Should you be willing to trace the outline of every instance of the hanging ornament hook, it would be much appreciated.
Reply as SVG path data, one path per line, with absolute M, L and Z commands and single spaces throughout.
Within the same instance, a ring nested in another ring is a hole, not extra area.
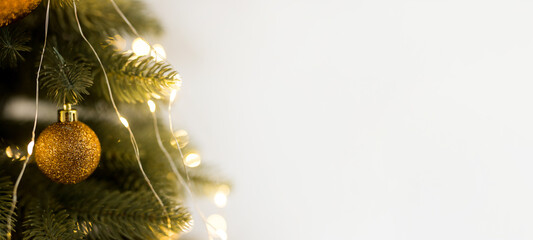
M 77 110 L 72 108 L 72 105 L 70 104 L 64 104 L 63 107 L 63 109 L 58 110 L 58 121 L 61 122 L 69 122 L 78 121 L 78 119 Z

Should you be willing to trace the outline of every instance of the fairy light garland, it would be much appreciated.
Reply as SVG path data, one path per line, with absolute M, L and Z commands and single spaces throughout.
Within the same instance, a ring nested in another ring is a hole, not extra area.
M 114 100 L 106 70 L 101 60 L 96 51 L 92 45 L 87 39 L 84 34 L 79 20 L 77 11 L 76 0 L 72 0 L 73 5 L 74 13 L 78 28 L 81 36 L 84 40 L 89 46 L 97 59 L 102 70 L 107 87 L 110 100 L 117 116 L 124 126 L 128 131 L 130 136 L 130 140 L 134 149 L 135 155 L 139 168 L 142 173 L 144 178 L 158 202 L 161 206 L 163 211 L 166 216 L 169 228 L 171 228 L 171 223 L 170 216 L 165 206 L 160 197 L 155 190 L 144 170 L 142 164 L 140 160 L 139 148 L 134 135 L 131 129 L 127 120 L 119 112 Z
M 170 165 L 173 172 L 178 179 L 178 180 L 184 187 L 189 196 L 193 201 L 194 207 L 199 214 L 203 221 L 208 232 L 208 236 L 210 240 L 213 239 L 211 235 L 210 229 L 215 228 L 208 221 L 203 213 L 198 206 L 194 200 L 194 195 L 190 188 L 190 181 L 183 178 L 179 172 L 167 149 L 163 145 L 159 131 L 159 128 L 157 122 L 157 117 L 155 113 L 156 109 L 156 105 L 152 100 L 148 100 L 147 103 L 152 116 L 154 128 L 154 133 L 155 131 L 157 141 L 160 148 L 166 157 Z M 181 159 L 184 160 L 182 152 L 181 154 L 181 149 L 179 143 L 174 135 L 172 133 L 177 146 L 180 151 Z M 171 97 L 173 101 L 175 98 L 175 94 L 172 94 L 173 98 Z M 187 171 L 186 167 L 184 165 L 184 171 Z
M 171 93 L 169 99 L 168 108 L 169 126 L 170 132 L 177 147 L 180 156 L 182 160 L 184 170 L 187 178 L 186 180 L 182 177 L 177 168 L 168 151 L 164 146 L 161 139 L 157 122 L 156 109 L 156 105 L 154 101 L 148 99 L 147 104 L 152 116 L 154 128 L 154 130 L 158 144 L 160 148 L 166 157 L 170 165 L 173 172 L 184 187 L 192 200 L 194 206 L 204 223 L 210 240 L 213 240 L 213 235 L 222 240 L 227 240 L 227 235 L 226 231 L 227 229 L 225 219 L 221 216 L 217 214 L 211 215 L 208 219 L 200 209 L 194 200 L 195 197 L 190 188 L 190 178 L 188 172 L 187 167 L 193 168 L 199 166 L 201 162 L 199 153 L 189 153 L 184 156 L 180 143 L 174 133 L 172 124 L 173 120 L 171 114 L 172 110 L 172 106 L 176 98 L 177 92 L 174 88 Z M 229 187 L 226 185 L 221 185 L 215 195 L 215 205 L 221 208 L 226 206 L 227 201 L 227 194 L 229 194 Z M 224 227 L 220 227 L 220 222 L 223 222 Z
M 27 165 L 33 152 L 33 150 L 35 139 L 35 135 L 38 117 L 39 101 L 39 83 L 40 73 L 42 66 L 45 51 L 47 43 L 48 31 L 49 20 L 50 0 L 48 0 L 47 5 L 45 19 L 45 33 L 43 45 L 36 77 L 36 87 L 35 94 L 36 92 L 35 103 L 35 113 L 31 140 L 26 148 L 28 153 L 24 162 L 22 168 L 16 181 L 13 189 L 12 198 L 12 202 L 10 210 L 7 217 L 7 240 L 11 240 L 12 222 L 12 216 L 15 210 L 18 199 L 17 200 L 18 187 L 24 174 Z
M 170 94 L 168 106 L 168 110 L 169 128 L 172 135 L 177 146 L 186 177 L 186 182 L 183 178 L 179 173 L 175 165 L 167 151 L 161 143 L 160 146 L 163 152 L 166 152 L 167 158 L 175 175 L 177 176 L 181 183 L 193 199 L 194 195 L 190 189 L 190 178 L 187 167 L 185 166 L 184 159 L 184 155 L 178 142 L 175 135 L 173 133 L 171 108 L 177 94 L 177 90 L 173 89 Z M 109 0 L 112 4 L 114 8 L 124 21 L 129 27 L 132 32 L 142 41 L 150 46 L 149 50 L 151 51 L 154 47 L 144 40 L 123 13 L 118 6 L 114 0 Z M 196 209 L 205 225 L 208 232 L 208 238 L 212 240 L 212 234 L 209 230 L 211 224 L 207 220 L 203 213 L 195 203 L 194 204 Z M 158 143 L 160 142 L 160 138 L 157 125 L 157 119 L 155 116 L 155 107 L 152 114 L 154 121 L 155 130 L 158 137 Z M 179 89 L 182 81 L 178 73 L 175 77 L 176 81 L 174 86 Z M 165 57 L 161 56 L 160 51 L 153 51 L 153 54 L 160 57 L 161 61 L 165 61 L 167 63 L 172 66 L 166 59 Z
M 194 199 L 194 195 L 190 188 L 191 183 L 187 167 L 195 167 L 201 164 L 201 156 L 197 153 L 190 153 L 184 156 L 179 142 L 173 130 L 171 109 L 177 94 L 177 90 L 173 89 L 170 94 L 169 98 L 168 109 L 169 129 L 171 133 L 178 150 L 186 177 L 186 180 L 181 175 L 167 150 L 164 146 L 160 136 L 155 113 L 157 106 L 152 100 L 147 101 L 148 106 L 153 118 L 154 128 L 159 146 L 169 161 L 171 169 L 192 199 Z M 35 140 L 35 135 L 38 117 L 39 95 L 39 79 L 46 47 L 47 43 L 49 20 L 50 0 L 47 3 L 45 22 L 45 36 L 38 69 L 36 79 L 35 115 L 31 141 L 27 144 L 27 155 L 22 157 L 18 156 L 16 158 L 24 161 L 22 168 L 16 181 L 13 190 L 13 198 L 7 221 L 7 239 L 11 240 L 12 222 L 12 216 L 16 207 L 17 201 L 17 190 L 30 158 L 32 156 Z M 139 148 L 134 135 L 127 119 L 120 114 L 113 97 L 108 77 L 100 58 L 94 48 L 85 36 L 81 27 L 77 11 L 76 0 L 73 1 L 74 14 L 77 24 L 81 36 L 91 49 L 99 63 L 103 73 L 112 105 L 118 118 L 124 127 L 128 130 L 132 146 L 134 150 L 137 162 L 145 180 L 162 208 L 167 220 L 169 230 L 171 227 L 171 222 L 169 214 L 164 204 L 151 183 L 144 170 L 140 160 Z M 154 57 L 155 61 L 166 61 L 166 54 L 163 47 L 158 44 L 152 46 L 140 36 L 136 30 L 118 7 L 114 0 L 110 0 L 116 11 L 128 25 L 132 31 L 138 38 L 134 44 L 137 49 L 135 54 L 140 56 L 147 55 Z M 193 205 L 201 217 L 207 229 L 209 240 L 213 239 L 213 234 L 216 238 L 227 240 L 226 227 L 226 222 L 222 216 L 215 214 L 206 219 L 206 217 L 193 200 Z M 228 189 L 221 192 L 219 187 L 214 199 L 215 203 L 218 207 L 225 207 L 227 200 L 227 194 L 229 193 L 229 186 L 223 185 Z M 175 77 L 174 87 L 178 89 L 181 87 L 181 79 L 178 73 Z M 8 157 L 14 157 L 13 152 L 9 146 L 5 152 Z M 155 99 L 159 99 L 162 97 L 156 94 L 152 94 Z

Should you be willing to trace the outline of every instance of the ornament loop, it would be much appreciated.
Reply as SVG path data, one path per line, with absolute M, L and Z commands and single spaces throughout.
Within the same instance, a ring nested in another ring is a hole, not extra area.
M 58 121 L 61 122 L 70 122 L 77 121 L 78 119 L 77 114 L 77 110 L 72 108 L 71 104 L 64 104 L 63 107 L 63 109 L 58 110 Z

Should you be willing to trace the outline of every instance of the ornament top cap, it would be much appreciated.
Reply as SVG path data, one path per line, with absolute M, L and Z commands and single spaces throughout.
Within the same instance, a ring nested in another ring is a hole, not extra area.
M 78 119 L 77 114 L 77 110 L 72 108 L 71 104 L 64 104 L 63 107 L 63 109 L 58 110 L 58 121 L 61 122 L 70 122 L 77 121 Z

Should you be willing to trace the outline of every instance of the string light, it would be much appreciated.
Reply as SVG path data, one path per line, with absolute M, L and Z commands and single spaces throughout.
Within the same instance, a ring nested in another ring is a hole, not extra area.
M 35 112 L 32 133 L 31 142 L 34 142 L 35 138 L 35 134 L 37 125 L 39 104 L 39 81 L 40 73 L 44 57 L 45 50 L 47 45 L 48 29 L 49 24 L 50 0 L 48 0 L 46 10 L 45 19 L 45 23 L 44 40 L 36 76 L 35 99 Z M 7 240 L 11 240 L 12 234 L 11 235 L 12 227 L 12 216 L 15 210 L 18 199 L 17 198 L 18 187 L 23 176 L 27 165 L 30 158 L 29 159 L 29 155 L 25 160 L 13 188 L 11 208 L 10 209 L 7 216 Z
M 221 239 L 227 239 L 227 233 L 226 235 L 227 225 L 226 220 L 220 215 L 216 214 L 212 214 L 207 218 L 207 222 L 209 223 L 208 229 L 210 233 L 211 234 L 216 236 L 220 238 Z
M 217 207 L 222 208 L 226 206 L 227 202 L 227 195 L 225 193 L 218 191 L 217 191 L 214 197 L 214 202 Z
M 227 197 L 229 194 L 230 193 L 230 189 L 228 185 L 224 184 L 218 187 L 216 192 L 214 196 L 214 202 L 217 207 L 222 208 L 226 206 L 227 202 Z
M 161 149 L 166 155 L 171 166 L 173 171 L 183 185 L 186 190 L 189 194 L 191 198 L 195 198 L 190 189 L 190 179 L 187 168 L 186 169 L 184 165 L 184 171 L 187 178 L 187 183 L 183 178 L 177 170 L 175 165 L 166 149 L 163 145 L 160 137 L 157 125 L 157 118 L 155 117 L 155 113 L 152 113 L 154 124 L 159 145 Z M 172 119 L 171 108 L 176 96 L 176 90 L 181 88 L 181 78 L 178 73 L 175 77 L 175 89 L 172 90 L 169 101 L 168 108 L 169 128 L 171 133 L 173 132 L 172 123 Z M 109 0 L 112 4 L 114 8 L 124 21 L 130 28 L 135 35 L 142 40 L 141 36 L 126 17 L 120 9 L 114 0 Z M 207 220 L 202 212 L 197 205 L 193 202 L 194 205 L 205 225 L 208 231 L 209 230 L 209 226 L 213 227 Z M 178 144 L 177 148 L 182 159 L 184 159 L 184 157 L 178 142 L 174 135 L 174 139 L 177 145 Z M 111 92 L 108 79 L 106 77 L 106 81 L 109 91 L 110 96 Z M 224 240 L 228 239 L 226 235 L 220 235 L 218 236 L 223 236 Z M 211 234 L 208 234 L 208 238 L 211 240 L 212 238 Z M 101 66 L 105 73 L 105 71 L 101 62 L 100 63 Z M 114 103 L 113 99 L 111 98 L 112 102 Z M 79 26 L 80 30 L 81 33 L 81 27 Z
M 31 140 L 27 147 L 27 151 L 29 156 L 31 156 L 33 152 L 34 143 L 33 139 L 32 142 Z
M 72 0 L 75 19 L 81 36 L 86 43 L 87 43 L 94 54 L 102 70 L 109 96 L 109 98 L 117 116 L 118 116 L 123 125 L 125 126 L 129 133 L 131 142 L 139 168 L 147 184 L 161 207 L 163 212 L 167 219 L 167 224 L 168 228 L 171 228 L 171 221 L 170 216 L 163 202 L 160 197 L 155 190 L 150 180 L 146 174 L 143 168 L 140 158 L 139 148 L 134 135 L 126 119 L 122 117 L 117 107 L 112 94 L 111 88 L 107 74 L 102 62 L 99 56 L 96 51 L 92 45 L 85 36 L 81 27 L 81 24 L 79 20 L 77 9 L 76 0 Z M 111 0 L 115 7 L 117 7 L 115 2 Z
M 152 100 L 148 100 L 147 103 L 149 107 L 150 112 L 154 113 L 156 109 L 156 105 L 155 104 Z
M 174 174 L 180 182 L 184 187 L 186 191 L 193 200 L 194 196 L 190 188 L 190 181 L 187 173 L 187 181 L 182 177 L 177 168 L 172 158 L 167 150 L 164 146 L 162 142 L 157 123 L 157 119 L 155 111 L 151 111 L 152 115 L 153 123 L 157 141 L 160 148 L 166 157 L 169 163 Z M 209 225 L 203 213 L 195 202 L 193 201 L 194 206 L 200 215 L 205 224 L 207 230 Z M 183 160 L 183 155 L 178 141 L 173 133 L 174 140 L 179 150 L 180 155 Z M 189 227 L 183 230 L 184 233 L 191 231 L 193 225 L 193 221 L 191 220 Z M 211 234 L 208 234 L 208 239 L 212 240 Z M 169 106 L 169 111 L 170 113 L 170 104 Z M 171 120 L 169 114 L 169 118 L 171 122 Z M 171 125 L 170 127 L 171 131 L 172 129 Z
M 183 161 L 186 166 L 191 168 L 198 167 L 201 163 L 201 158 L 199 154 L 195 153 L 190 153 L 186 155 Z
M 132 50 L 135 55 L 140 56 L 144 56 L 150 54 L 150 46 L 147 42 L 140 38 L 137 38 L 133 40 L 132 45 Z
M 8 158 L 12 158 L 13 156 L 13 152 L 11 148 L 11 146 L 8 146 L 5 151 L 6 155 Z
M 155 44 L 151 47 L 153 47 L 153 49 L 150 55 L 157 61 L 159 62 L 165 60 L 166 58 L 166 53 L 162 45 L 158 44 Z
M 222 230 L 218 229 L 220 230 L 216 230 L 215 233 L 215 235 L 219 237 L 220 240 L 227 240 L 227 235 L 226 231 Z
M 127 128 L 129 128 L 129 124 L 127 120 L 128 119 L 123 118 L 125 117 L 120 116 L 119 118 L 122 124 Z
M 178 146 L 183 149 L 183 148 L 187 146 L 189 142 L 189 139 L 188 132 L 182 129 L 179 130 L 173 133 L 173 137 L 170 142 L 173 147 L 177 148 Z M 176 138 L 177 140 L 177 142 L 173 139 Z
M 177 90 L 175 89 L 174 88 L 171 92 L 170 97 L 170 102 L 173 103 L 175 99 L 177 94 Z
M 207 219 L 207 220 L 214 229 L 211 230 L 222 230 L 226 231 L 227 229 L 227 224 L 225 218 L 218 214 L 211 214 Z

